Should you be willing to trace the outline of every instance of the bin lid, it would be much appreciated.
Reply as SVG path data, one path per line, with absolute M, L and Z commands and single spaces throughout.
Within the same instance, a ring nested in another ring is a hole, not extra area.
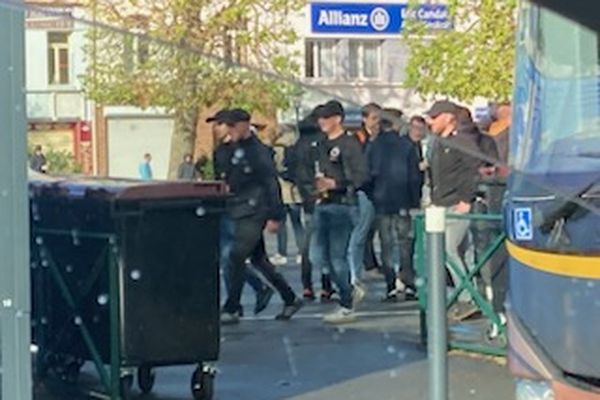
M 227 187 L 224 182 L 217 181 L 195 182 L 171 181 L 143 181 L 131 179 L 87 177 L 82 176 L 64 177 L 53 177 L 37 173 L 29 173 L 29 181 L 30 187 L 42 189 L 52 189 L 52 191 L 73 199 L 91 196 L 107 200 L 122 201 L 172 199 L 185 199 L 203 197 L 223 197 L 228 195 Z

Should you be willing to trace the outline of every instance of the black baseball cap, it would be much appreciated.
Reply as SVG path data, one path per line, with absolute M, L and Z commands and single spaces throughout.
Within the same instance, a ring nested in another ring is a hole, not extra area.
M 456 104 L 452 102 L 447 100 L 442 100 L 444 101 L 439 101 L 435 102 L 429 110 L 425 114 L 431 118 L 435 118 L 441 114 L 446 113 L 456 114 L 460 108 Z
M 220 117 L 219 121 L 226 124 L 231 125 L 235 124 L 239 122 L 250 122 L 252 116 L 246 111 L 240 108 L 236 109 L 226 110 L 224 114 Z
M 345 112 L 344 108 L 341 103 L 335 100 L 331 100 L 326 103 L 315 108 L 314 115 L 318 118 L 329 118 L 335 116 L 341 116 L 343 119 L 345 116 Z
M 222 119 L 225 114 L 228 110 L 224 109 L 222 109 L 210 117 L 205 120 L 207 123 L 218 122 L 222 123 Z

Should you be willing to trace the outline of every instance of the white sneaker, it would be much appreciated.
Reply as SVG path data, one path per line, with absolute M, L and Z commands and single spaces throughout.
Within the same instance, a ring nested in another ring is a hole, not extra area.
M 296 259 L 296 263 L 297 265 L 301 265 L 302 263 L 302 255 L 297 255 Z
M 340 307 L 335 311 L 329 314 L 325 315 L 323 319 L 325 323 L 336 324 L 343 324 L 353 322 L 356 318 L 354 311 L 351 309 Z
M 396 278 L 395 284 L 396 288 L 397 291 L 401 292 L 405 291 L 406 287 L 406 286 L 402 281 L 400 278 Z
M 365 288 L 361 283 L 357 281 L 357 282 L 354 283 L 353 288 L 353 306 L 355 307 L 363 301 L 365 297 L 367 292 Z
M 276 255 L 272 257 L 269 259 L 272 264 L 276 266 L 282 266 L 286 265 L 288 261 L 286 257 L 280 254 L 276 254 Z

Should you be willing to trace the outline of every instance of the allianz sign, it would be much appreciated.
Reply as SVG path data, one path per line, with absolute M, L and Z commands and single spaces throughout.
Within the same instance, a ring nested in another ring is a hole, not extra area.
M 402 29 L 403 21 L 407 19 L 415 19 L 423 22 L 432 29 L 446 29 L 450 28 L 447 5 L 421 5 L 414 9 L 408 9 L 407 4 L 391 4 L 387 3 L 377 4 L 355 3 L 327 3 L 313 2 L 311 6 L 312 32 L 335 33 L 340 32 L 363 33 L 399 33 Z

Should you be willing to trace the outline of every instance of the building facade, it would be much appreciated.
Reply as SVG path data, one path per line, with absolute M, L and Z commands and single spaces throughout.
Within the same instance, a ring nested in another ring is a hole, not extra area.
M 399 108 L 409 114 L 424 109 L 421 98 L 412 91 L 403 87 L 406 66 L 409 59 L 409 52 L 402 35 L 407 20 L 412 18 L 424 22 L 433 32 L 452 28 L 447 6 L 430 2 L 421 5 L 415 10 L 409 10 L 407 2 L 386 0 L 370 1 L 347 0 L 343 1 L 309 1 L 302 12 L 291 19 L 300 38 L 297 50 L 301 55 L 302 81 L 306 86 L 299 106 L 303 114 L 327 98 L 335 97 L 342 100 L 356 114 L 361 105 L 375 101 L 385 107 Z M 287 113 L 286 118 L 290 118 L 291 113 Z
M 72 155 L 80 166 L 83 173 L 92 174 L 95 169 L 94 156 L 93 113 L 92 105 L 84 96 L 80 77 L 86 69 L 84 53 L 85 35 L 87 27 L 75 21 L 72 17 L 82 14 L 82 6 L 76 1 L 63 2 L 38 0 L 34 2 L 27 2 L 26 19 L 26 91 L 28 126 L 28 137 L 30 146 L 39 144 L 45 147 L 46 151 L 53 150 Z

